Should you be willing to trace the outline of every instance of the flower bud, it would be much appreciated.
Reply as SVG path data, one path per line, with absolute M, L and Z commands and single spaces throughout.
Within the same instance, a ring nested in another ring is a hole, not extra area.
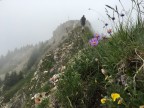
M 106 70 L 105 69 L 101 69 L 102 74 L 106 76 L 107 74 Z

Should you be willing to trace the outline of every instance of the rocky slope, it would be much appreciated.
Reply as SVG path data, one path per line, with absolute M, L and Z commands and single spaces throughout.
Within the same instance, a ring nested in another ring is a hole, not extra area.
M 43 98 L 45 100 L 48 98 L 49 101 L 48 108 L 57 108 L 58 104 L 57 100 L 55 96 L 55 91 L 57 88 L 57 82 L 58 82 L 61 75 L 63 75 L 65 68 L 66 70 L 66 65 L 69 59 L 82 48 L 83 44 L 83 40 L 82 36 L 85 35 L 90 35 L 84 33 L 91 33 L 90 30 L 91 30 L 91 26 L 89 22 L 88 21 L 84 30 L 88 32 L 82 33 L 79 21 L 68 21 L 62 24 L 53 32 L 53 36 L 49 41 L 44 44 L 45 46 L 44 50 L 46 50 L 42 57 L 39 61 L 38 65 L 36 67 L 35 71 L 33 71 L 27 74 L 20 88 L 9 101 L 5 101 L 6 96 L 2 96 L 0 97 L 1 107 L 4 108 L 32 108 L 36 107 L 41 103 L 42 103 Z

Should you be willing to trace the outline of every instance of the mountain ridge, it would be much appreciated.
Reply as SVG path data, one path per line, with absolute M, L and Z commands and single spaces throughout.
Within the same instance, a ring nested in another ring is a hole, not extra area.
M 33 90 L 36 89 L 38 85 L 39 86 L 42 88 L 44 87 L 50 77 L 51 76 L 52 78 L 52 75 L 49 75 L 46 77 L 42 75 L 48 74 L 47 73 L 47 71 L 50 72 L 55 70 L 55 68 L 62 70 L 61 68 L 62 68 L 64 64 L 64 60 L 65 62 L 73 55 L 71 55 L 69 50 L 73 50 L 73 46 L 78 47 L 77 49 L 78 51 L 80 46 L 75 46 L 73 41 L 75 41 L 79 38 L 81 40 L 80 35 L 82 35 L 81 26 L 80 28 L 80 23 L 77 19 L 77 21 L 73 20 L 75 21 L 70 20 L 72 21 L 68 21 L 63 24 L 62 24 L 54 31 L 54 35 L 52 39 L 48 40 L 45 44 L 44 42 L 41 48 L 40 46 L 40 49 L 43 49 L 39 60 L 38 59 L 39 63 L 34 67 L 38 69 L 31 70 L 34 72 L 28 72 L 26 76 L 25 75 L 25 80 L 28 79 L 27 80 L 24 84 L 23 82 L 24 78 L 20 83 L 21 83 L 25 85 L 30 86 L 30 88 L 25 87 L 21 86 L 15 95 L 11 96 L 12 98 L 6 100 L 3 98 L 7 98 L 5 96 L 0 99 L 3 104 L 3 107 L 12 108 L 18 108 L 29 107 L 27 104 L 29 104 L 31 105 L 31 102 L 29 103 L 30 100 L 32 95 L 34 95 L 34 92 L 35 94 L 37 90 Z M 93 28 L 91 27 L 89 22 L 87 22 L 86 26 L 86 30 Z M 29 94 L 30 96 L 26 95 L 25 92 L 26 88 L 30 93 Z M 52 66 L 53 63 L 51 64 L 52 60 L 55 64 L 56 65 Z M 24 102 L 27 97 L 29 101 Z M 51 62 L 50 63 L 46 60 L 51 60 Z M 41 79 L 42 76 L 45 79 Z M 22 98 L 19 100 L 20 96 Z M 30 82 L 28 85 L 27 82 Z M 75 51 L 73 52 L 76 52 L 76 48 Z M 27 79 L 27 77 L 28 77 L 30 78 Z M 46 66 L 45 64 L 45 63 L 47 64 Z M 48 66 L 47 66 L 48 64 L 50 65 Z M 5 102 L 3 101 L 4 99 L 5 101 Z M 33 106 L 34 108 L 33 104 L 31 107 Z M 6 102 L 7 104 L 4 103 Z M 66 56 L 67 54 L 67 58 Z M 46 79 L 47 77 L 48 79 Z M 23 106 L 22 104 L 23 102 Z M 68 30 L 70 31 L 67 31 Z M 41 72 L 43 73 L 40 73 Z M 33 84 L 34 83 L 36 84 Z M 44 86 L 41 86 L 42 85 Z

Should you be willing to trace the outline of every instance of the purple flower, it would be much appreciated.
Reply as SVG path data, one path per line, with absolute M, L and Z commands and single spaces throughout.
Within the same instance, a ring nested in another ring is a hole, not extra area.
M 97 38 L 93 38 L 89 40 L 89 42 L 91 46 L 97 46 L 98 44 L 98 39 Z
M 100 36 L 97 32 L 95 35 L 94 33 L 94 38 L 95 38 L 99 41 L 100 40 Z

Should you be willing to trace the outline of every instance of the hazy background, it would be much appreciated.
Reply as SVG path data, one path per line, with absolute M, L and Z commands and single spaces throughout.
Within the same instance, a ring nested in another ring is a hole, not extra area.
M 106 21 L 108 19 L 106 15 L 105 14 L 105 5 L 107 4 L 113 6 L 118 5 L 119 8 L 121 8 L 119 1 L 120 0 L 0 0 L 0 55 L 2 54 L 6 54 L 7 50 L 12 50 L 17 47 L 18 48 L 19 48 L 28 44 L 35 44 L 39 42 L 40 41 L 44 41 L 49 39 L 52 37 L 52 33 L 56 28 L 58 25 L 68 20 L 73 20 L 78 19 L 78 20 L 82 17 L 83 13 L 86 17 L 91 23 L 95 30 L 95 31 L 99 31 L 102 30 L 103 23 L 99 21 L 98 22 L 98 18 Z M 126 8 L 130 8 L 130 1 L 132 0 L 121 0 Z M 88 8 L 90 8 L 94 9 L 93 11 L 89 11 Z

